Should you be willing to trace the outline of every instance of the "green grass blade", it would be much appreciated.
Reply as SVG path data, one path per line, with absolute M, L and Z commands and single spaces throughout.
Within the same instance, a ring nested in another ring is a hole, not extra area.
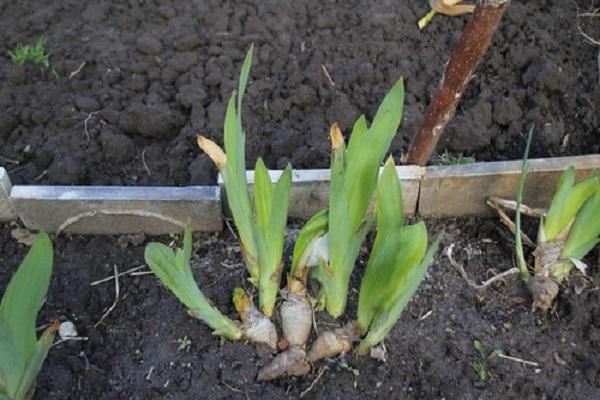
M 34 349 L 36 341 L 35 326 L 37 316 L 47 292 L 52 272 L 53 260 L 53 250 L 51 241 L 47 234 L 40 232 L 36 237 L 34 243 L 11 280 L 3 296 L 0 306 L 0 314 L 11 327 L 19 352 L 24 358 L 28 358 Z
M 184 304 L 192 315 L 202 320 L 214 330 L 213 334 L 227 337 L 234 340 L 238 339 L 242 336 L 236 324 L 217 310 L 206 298 L 196 283 L 191 270 L 190 259 L 185 257 L 192 254 L 186 247 L 191 245 L 191 229 L 188 223 L 184 235 L 184 249 L 177 249 L 175 252 L 166 245 L 159 243 L 150 243 L 146 246 L 144 255 L 146 263 L 159 280 Z
M 272 257 L 281 261 L 285 235 L 285 228 L 287 224 L 287 220 L 289 200 L 291 194 L 292 172 L 291 166 L 289 164 L 283 172 L 275 186 L 271 211 L 269 233 L 269 238 L 273 251 Z
M 521 215 L 520 211 L 522 200 L 522 194 L 524 189 L 525 181 L 528 171 L 528 157 L 533 135 L 533 124 L 530 128 L 523 158 L 520 177 L 516 195 L 516 205 L 515 228 L 515 250 L 517 262 L 520 272 L 521 278 L 526 282 L 528 281 L 530 276 L 524 256 L 521 234 Z
M 236 112 L 235 94 L 230 97 L 225 117 L 224 130 L 224 145 L 227 158 L 227 166 L 223 172 L 223 176 L 228 202 L 240 239 L 246 263 L 252 282 L 256 283 L 258 279 L 258 270 L 257 265 L 258 251 L 253 234 L 251 202 L 247 187 L 245 153 L 245 136 L 241 124 L 240 108 Z M 240 88 L 245 89 L 250 63 L 245 62 L 240 79 Z M 243 89 L 238 99 L 238 107 L 241 103 Z
M 273 196 L 274 188 L 271 179 L 263 161 L 260 157 L 256 161 L 254 180 L 254 207 L 257 221 L 264 229 L 270 225 L 271 212 L 273 205 L 278 203 L 273 203 Z
M 0 369 L 3 379 L 3 383 L 0 388 L 4 387 L 4 391 L 8 396 L 13 397 L 17 391 L 20 382 L 24 372 L 26 359 L 20 351 L 14 334 L 7 320 L 0 314 Z
M 241 115 L 242 113 L 242 102 L 246 87 L 251 67 L 253 56 L 253 52 L 254 46 L 252 44 L 245 57 L 240 76 L 238 91 L 238 105 L 237 109 L 238 113 L 238 119 L 240 130 L 242 129 Z
M 419 287 L 426 274 L 428 268 L 432 262 L 434 256 L 438 249 L 442 237 L 441 233 L 435 240 L 417 265 L 407 266 L 401 270 L 403 273 L 393 278 L 400 281 L 395 298 L 392 303 L 389 303 L 376 315 L 371 324 L 366 337 L 360 342 L 356 349 L 357 354 L 365 354 L 372 347 L 383 341 L 386 336 L 401 316 L 402 312 Z M 361 286 L 361 295 L 363 290 Z
M 393 159 L 390 157 L 385 164 L 383 171 L 379 179 L 376 196 L 377 196 L 376 210 L 377 216 L 377 230 L 383 235 L 398 231 L 404 224 L 403 200 L 401 186 L 398 178 Z
M 573 167 L 569 167 L 562 175 L 556 192 L 553 198 L 544 223 L 544 230 L 546 241 L 550 241 L 556 238 L 567 226 L 572 220 L 588 197 L 592 195 L 598 186 L 598 178 L 593 176 L 580 183 L 573 186 L 575 179 L 575 171 Z
M 23 376 L 14 399 L 25 399 L 27 395 L 35 384 L 35 382 L 37 375 L 41 369 L 52 344 L 56 333 L 56 328 L 50 328 L 45 330 L 41 337 L 37 342 L 25 368 Z
M 348 254 L 353 232 L 351 225 L 346 190 L 345 174 L 346 170 L 345 155 L 345 144 L 338 127 L 334 125 L 331 130 L 332 146 L 329 209 L 328 243 L 330 262 L 323 264 L 325 268 L 319 274 L 322 278 L 323 292 L 326 309 L 332 316 L 337 317 L 341 315 L 345 308 L 348 283 L 346 277 L 349 277 L 354 261 L 348 264 Z
M 401 121 L 404 97 L 404 88 L 402 80 L 399 80 L 386 95 L 378 110 L 371 126 L 367 132 L 363 132 L 366 122 L 357 121 L 355 128 L 359 134 L 350 138 L 346 161 L 348 166 L 346 176 L 348 204 L 351 221 L 351 225 L 355 230 L 359 226 L 370 203 L 376 187 L 379 168 Z
M 269 318 L 272 314 L 279 289 L 283 266 L 282 260 L 289 199 L 291 190 L 291 166 L 287 166 L 275 186 L 272 197 L 272 205 L 269 211 L 269 225 L 264 227 L 256 242 L 260 244 L 259 249 L 259 309 Z
M 295 242 L 293 253 L 290 275 L 297 278 L 302 279 L 303 283 L 307 272 L 305 269 L 307 266 L 306 264 L 312 244 L 321 237 L 327 233 L 329 218 L 328 209 L 324 209 L 313 216 L 301 229 Z
M 356 121 L 353 127 L 348 145 L 347 152 L 350 158 L 354 154 L 361 152 L 361 149 L 357 146 L 364 144 L 364 138 L 368 131 L 368 124 L 365 116 L 361 115 Z
M 595 192 L 584 204 L 578 213 L 576 217 L 560 257 L 562 259 L 572 258 L 580 260 L 600 242 L 600 188 L 597 188 Z
M 363 331 L 368 330 L 375 316 L 382 312 L 386 312 L 396 301 L 397 297 L 411 287 L 409 281 L 411 269 L 418 267 L 427 250 L 427 232 L 424 222 L 402 228 L 395 232 L 386 232 L 386 236 L 381 240 L 380 231 L 378 235 L 381 245 L 371 253 L 360 288 L 358 312 L 358 319 L 359 325 Z

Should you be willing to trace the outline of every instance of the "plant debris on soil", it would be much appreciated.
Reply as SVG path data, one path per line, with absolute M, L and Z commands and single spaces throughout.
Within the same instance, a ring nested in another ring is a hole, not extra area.
M 512 239 L 500 222 L 490 219 L 428 220 L 431 238 L 443 229 L 445 233 L 441 248 L 422 285 L 385 342 L 387 363 L 350 354 L 340 358 L 318 362 L 307 377 L 300 379 L 283 379 L 270 383 L 257 383 L 258 370 L 271 359 L 270 353 L 258 353 L 253 345 L 226 341 L 210 335 L 210 328 L 188 316 L 179 301 L 144 268 L 130 271 L 143 264 L 144 244 L 113 236 L 62 236 L 55 239 L 55 265 L 49 294 L 37 323 L 40 327 L 55 318 L 72 321 L 83 340 L 61 342 L 53 347 L 39 376 L 35 399 L 173 399 L 202 398 L 209 399 L 300 398 L 328 399 L 333 398 L 359 399 L 388 397 L 408 399 L 438 398 L 455 399 L 592 399 L 600 397 L 600 252 L 597 247 L 585 260 L 590 265 L 588 278 L 575 275 L 566 283 L 558 298 L 556 314 L 531 314 L 527 288 L 518 280 L 497 283 L 485 291 L 477 291 L 468 286 L 442 250 L 454 243 L 454 258 L 476 282 L 513 267 Z M 237 241 L 229 232 L 196 235 L 194 243 L 193 270 L 200 287 L 222 312 L 235 317 L 230 292 L 247 278 Z M 14 226 L 4 225 L 0 228 L 0 289 L 1 293 L 28 248 L 10 237 Z M 368 253 L 365 247 L 354 272 L 350 288 L 358 289 Z M 289 265 L 292 243 L 300 225 L 294 225 L 287 234 L 285 262 Z M 355 313 L 359 292 L 350 289 L 349 309 L 340 324 Z M 116 299 L 114 278 L 90 286 L 92 282 L 113 276 L 115 270 L 125 274 L 119 276 L 119 295 Z M 332 328 L 324 313 L 318 313 L 319 331 Z M 486 358 L 473 346 L 477 340 L 487 352 Z M 485 370 L 485 379 L 475 371 L 473 365 Z M 182 350 L 181 339 L 186 338 L 186 348 Z M 168 244 L 173 239 L 165 237 L 160 240 Z
M 244 124 L 247 131 L 248 166 L 261 154 L 270 168 L 283 168 L 290 160 L 295 168 L 327 167 L 329 161 L 328 126 L 337 120 L 345 132 L 361 112 L 372 116 L 381 97 L 401 75 L 406 80 L 406 101 L 403 122 L 391 148 L 397 160 L 410 141 L 468 17 L 437 17 L 421 32 L 416 23 L 429 9 L 428 2 L 368 1 L 234 1 L 82 1 L 67 0 L 59 2 L 0 2 L 0 161 L 16 184 L 179 185 L 215 183 L 216 171 L 207 157 L 199 152 L 193 140 L 197 132 L 221 142 L 225 101 L 236 86 L 237 68 L 251 43 L 256 45 L 256 57 L 245 103 Z M 437 151 L 473 155 L 478 161 L 520 158 L 528 125 L 535 124 L 537 133 L 531 157 L 600 153 L 598 108 L 600 99 L 598 48 L 580 33 L 579 28 L 592 38 L 600 38 L 600 28 L 593 18 L 576 16 L 593 8 L 592 0 L 561 1 L 512 2 L 493 41 Z M 13 65 L 7 50 L 46 37 L 46 48 L 52 55 L 48 69 L 29 63 Z

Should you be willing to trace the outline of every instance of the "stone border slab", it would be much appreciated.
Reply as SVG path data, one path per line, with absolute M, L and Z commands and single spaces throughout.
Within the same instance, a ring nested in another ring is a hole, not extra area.
M 0 167 L 0 222 L 6 222 L 16 220 L 17 216 L 16 209 L 10 197 L 11 192 L 12 188 L 11 182 L 8 175 L 6 170 L 2 167 Z
M 87 234 L 118 234 L 131 233 L 164 234 L 181 230 L 182 225 L 191 217 L 194 231 L 218 231 L 222 229 L 223 210 L 227 211 L 221 199 L 222 182 L 219 177 L 219 186 L 178 187 L 12 186 L 5 170 L 0 167 L 0 222 L 19 219 L 30 229 L 41 229 L 51 232 L 62 231 Z M 424 217 L 446 217 L 491 216 L 492 212 L 484 203 L 489 195 L 514 199 L 522 161 L 512 161 L 476 163 L 467 165 L 418 167 L 412 166 L 398 166 L 397 170 L 403 191 L 405 212 L 409 215 L 418 214 Z M 589 176 L 594 169 L 600 170 L 600 155 L 581 156 L 530 160 L 530 171 L 525 185 L 524 202 L 533 207 L 548 207 L 559 177 L 568 166 L 575 166 L 579 180 Z M 328 169 L 294 170 L 289 215 L 294 218 L 308 218 L 327 206 L 330 174 Z M 270 171 L 271 177 L 274 182 L 279 178 L 281 171 Z M 254 180 L 254 172 L 248 171 L 247 175 L 250 186 Z
M 476 163 L 468 165 L 440 166 L 431 166 L 426 168 L 421 182 L 418 210 L 420 216 L 449 217 L 480 216 L 493 216 L 492 210 L 484 204 L 487 197 L 492 196 L 514 199 L 521 171 L 521 160 L 512 161 Z M 576 167 L 578 181 L 590 175 L 594 169 L 600 170 L 600 155 L 582 156 L 538 159 L 530 160 L 528 174 L 523 195 L 523 203 L 533 207 L 547 207 L 551 200 L 561 173 L 570 166 Z
M 211 232 L 222 230 L 222 217 L 220 191 L 217 186 L 189 187 L 142 187 L 62 186 L 13 186 L 11 197 L 16 207 L 19 217 L 27 228 L 52 232 L 67 232 L 83 234 L 110 234 L 143 233 L 155 235 L 181 231 L 186 221 L 191 219 L 193 230 Z
M 330 169 L 313 169 L 311 170 L 293 170 L 292 175 L 292 191 L 288 213 L 290 218 L 309 218 L 322 209 L 328 207 Z M 396 169 L 400 180 L 403 193 L 404 207 L 406 215 L 414 215 L 416 209 L 419 196 L 419 189 L 421 176 L 423 172 L 423 168 L 414 166 L 397 166 Z M 269 172 L 273 183 L 278 180 L 282 172 L 281 170 L 274 170 Z M 254 171 L 247 171 L 247 179 L 251 191 L 254 180 Z M 230 213 L 224 200 L 224 208 L 229 216 Z M 219 185 L 224 185 L 221 176 L 219 175 Z M 223 197 L 225 200 L 225 193 L 223 190 Z

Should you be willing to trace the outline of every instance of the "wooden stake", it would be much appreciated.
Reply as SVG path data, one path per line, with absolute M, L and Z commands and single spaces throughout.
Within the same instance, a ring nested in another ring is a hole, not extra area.
M 430 158 L 446 126 L 454 115 L 458 104 L 466 87 L 471 79 L 474 71 L 485 55 L 490 45 L 493 36 L 505 11 L 511 0 L 479 0 L 471 18 L 465 28 L 461 38 L 453 52 L 443 77 L 440 87 L 427 108 L 421 128 L 413 140 L 406 157 L 406 164 L 425 165 Z

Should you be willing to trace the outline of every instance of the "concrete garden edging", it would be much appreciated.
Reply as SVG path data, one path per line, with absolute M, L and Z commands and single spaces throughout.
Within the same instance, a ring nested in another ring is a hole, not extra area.
M 189 217 L 195 231 L 221 231 L 226 207 L 222 207 L 222 182 L 213 186 L 167 187 L 48 186 L 26 185 L 12 185 L 5 169 L 0 167 L 0 221 L 20 220 L 28 229 L 86 234 L 122 234 L 143 232 L 150 235 L 163 234 L 179 231 Z M 485 204 L 485 199 L 490 196 L 514 198 L 521 167 L 521 160 L 511 161 L 487 162 L 459 165 L 419 167 L 413 166 L 398 166 L 397 170 L 403 191 L 405 212 L 409 215 L 417 214 L 424 217 L 443 217 L 492 216 L 492 212 Z M 524 194 L 524 203 L 534 207 L 547 206 L 553 194 L 557 181 L 564 170 L 570 166 L 576 167 L 578 180 L 587 177 L 595 170 L 600 170 L 600 155 L 536 159 L 531 159 Z M 329 169 L 293 170 L 292 195 L 289 208 L 290 217 L 307 218 L 328 205 Z M 272 179 L 277 180 L 282 171 L 270 171 Z M 252 170 L 247 172 L 250 187 L 254 178 Z

